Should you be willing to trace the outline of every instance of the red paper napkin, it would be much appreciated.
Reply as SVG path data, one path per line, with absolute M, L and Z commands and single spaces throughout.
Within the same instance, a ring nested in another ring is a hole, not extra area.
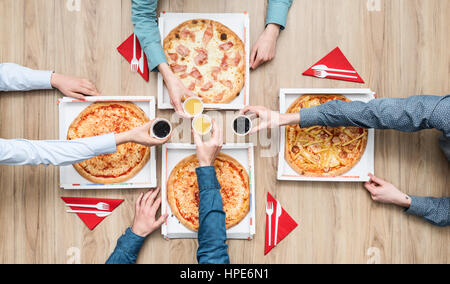
M 121 199 L 108 199 L 86 198 L 82 198 L 60 197 L 67 204 L 76 204 L 95 205 L 100 202 L 106 203 L 110 205 L 110 209 L 109 212 L 112 212 L 118 206 L 125 200 Z M 86 214 L 76 213 L 79 217 L 87 226 L 91 231 L 102 221 L 107 217 L 99 217 L 94 214 Z M 102 212 L 108 212 L 108 211 L 101 211 L 94 208 L 69 207 L 73 210 L 97 211 Z
M 282 213 L 279 218 L 278 223 L 278 230 L 277 243 L 279 244 L 289 233 L 295 229 L 298 225 L 284 209 L 282 209 Z M 273 202 L 273 213 L 271 216 L 271 246 L 268 245 L 268 239 L 269 235 L 268 228 L 268 223 L 269 217 L 266 213 L 266 222 L 265 245 L 265 255 L 276 246 L 274 246 L 275 236 L 276 212 L 277 201 L 274 199 L 270 193 L 268 193 L 267 198 L 267 202 Z
M 356 71 L 347 59 L 339 48 L 340 47 L 336 47 L 336 48 L 306 71 L 302 75 L 317 77 L 314 74 L 314 70 L 311 68 L 317 65 L 325 65 L 329 68 L 336 69 L 340 69 L 352 71 Z M 360 83 L 364 83 L 363 79 L 362 79 L 358 73 L 343 73 L 335 71 L 327 71 L 325 72 L 336 74 L 354 76 L 358 77 L 356 79 L 352 78 L 345 78 L 329 76 L 325 78 L 331 79 L 347 81 Z
M 132 34 L 127 40 L 120 45 L 117 49 L 122 56 L 131 64 L 133 57 L 134 34 Z M 138 72 L 148 83 L 149 79 L 149 72 L 147 56 L 146 55 L 144 51 L 144 72 L 142 72 L 138 68 Z M 136 39 L 136 56 L 139 61 L 141 54 L 141 46 L 139 41 L 137 37 Z

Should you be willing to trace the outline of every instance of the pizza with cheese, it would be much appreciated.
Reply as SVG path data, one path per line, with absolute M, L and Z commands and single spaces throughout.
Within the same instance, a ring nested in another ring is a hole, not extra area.
M 244 85 L 245 79 L 245 68 L 246 64 L 245 49 L 243 42 L 234 32 L 224 25 L 216 21 L 204 19 L 195 19 L 184 22 L 171 31 L 165 39 L 163 47 L 170 66 L 175 75 L 181 80 L 188 89 L 192 91 L 206 103 L 217 104 L 225 104 L 230 102 L 239 95 Z
M 167 185 L 167 199 L 173 213 L 182 224 L 194 231 L 198 231 L 199 225 L 199 191 L 195 169 L 199 167 L 199 163 L 196 155 L 192 155 L 179 162 L 172 171 L 169 177 Z M 223 205 L 223 209 L 226 214 L 226 229 L 232 227 L 239 223 L 249 212 L 250 204 L 249 177 L 243 166 L 233 158 L 220 152 L 214 164 L 216 170 L 217 178 L 221 186 L 220 192 L 222 197 Z
M 91 137 L 111 133 L 120 133 L 125 132 L 142 125 L 149 121 L 143 110 L 134 104 L 125 102 L 100 102 L 92 104 L 79 114 L 70 126 L 68 131 L 67 138 L 69 140 Z M 117 146 L 117 152 L 112 154 L 102 155 L 74 165 L 75 170 L 82 176 L 92 182 L 102 184 L 120 183 L 133 177 L 145 166 L 149 159 L 150 155 L 150 148 L 133 143 L 127 143 L 122 145 Z
M 293 169 L 303 176 L 316 177 L 328 177 L 339 176 L 348 171 L 358 163 L 365 151 L 368 139 L 368 130 L 357 127 L 341 127 L 315 126 L 307 128 L 302 128 L 297 125 L 286 126 L 285 139 L 285 159 Z M 340 95 L 304 95 L 300 97 L 288 108 L 287 113 L 299 113 L 300 109 L 312 107 L 320 105 L 332 100 L 351 101 L 344 96 Z

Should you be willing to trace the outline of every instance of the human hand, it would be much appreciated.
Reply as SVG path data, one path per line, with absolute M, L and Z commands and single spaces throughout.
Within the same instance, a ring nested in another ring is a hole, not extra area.
M 159 216 L 159 219 L 156 219 L 156 213 L 160 206 L 161 202 L 161 197 L 156 198 L 160 190 L 161 189 L 157 188 L 150 191 L 144 195 L 144 193 L 140 194 L 136 202 L 135 208 L 135 215 L 132 228 L 133 233 L 142 237 L 146 237 L 161 226 L 166 220 L 168 216 L 167 214 Z
M 55 73 L 53 73 L 51 77 L 51 83 L 52 87 L 57 89 L 66 96 L 78 99 L 83 100 L 85 99 L 85 95 L 92 96 L 100 96 L 100 94 L 97 90 L 95 86 L 89 80 L 76 77 L 69 76 Z
M 182 82 L 179 78 L 175 76 L 171 69 L 166 63 L 163 63 L 158 66 L 158 68 L 164 79 L 166 85 L 169 92 L 170 100 L 171 105 L 173 106 L 177 114 L 185 118 L 190 118 L 190 116 L 184 112 L 182 104 L 182 100 L 196 95 L 193 92 L 186 88 Z
M 253 128 L 250 132 L 251 134 L 255 133 L 264 129 L 275 128 L 282 126 L 293 124 L 299 124 L 300 120 L 300 116 L 298 113 L 288 114 L 281 114 L 277 112 L 268 109 L 262 106 L 249 106 L 240 111 L 240 114 L 243 115 L 253 114 L 260 119 L 259 125 Z
M 140 127 L 137 127 L 129 131 L 117 134 L 116 135 L 116 144 L 119 145 L 131 142 L 135 143 L 149 147 L 165 144 L 171 137 L 171 135 L 164 139 L 159 139 L 155 138 L 150 135 L 150 129 L 154 121 L 154 119 Z
M 276 24 L 269 24 L 259 38 L 253 47 L 252 52 L 250 58 L 250 65 L 252 69 L 255 69 L 262 64 L 273 59 L 275 57 L 277 40 L 280 32 L 280 26 Z
M 213 166 L 216 158 L 218 154 L 222 148 L 223 142 L 223 136 L 222 129 L 218 127 L 218 126 L 215 120 L 212 120 L 212 135 L 210 140 L 206 142 L 203 142 L 199 134 L 193 131 L 195 143 L 197 146 L 197 157 L 199 161 L 201 167 Z
M 364 186 L 370 193 L 373 200 L 377 202 L 388 204 L 392 204 L 400 206 L 405 208 L 409 208 L 411 204 L 411 198 L 407 195 L 403 193 L 399 190 L 393 185 L 369 173 L 370 181 L 365 183 Z

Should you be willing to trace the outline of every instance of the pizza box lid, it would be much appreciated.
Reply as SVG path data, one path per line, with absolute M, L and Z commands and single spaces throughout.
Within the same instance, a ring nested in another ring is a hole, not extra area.
M 233 101 L 228 104 L 205 104 L 205 109 L 220 109 L 239 110 L 249 105 L 250 99 L 250 71 L 249 67 L 250 49 L 250 22 L 248 14 L 246 12 L 240 13 L 172 13 L 162 12 L 159 19 L 159 27 L 162 40 L 176 27 L 180 24 L 188 20 L 201 18 L 214 20 L 219 22 L 228 27 L 239 36 L 244 43 L 246 55 L 246 67 L 245 84 L 240 94 Z M 162 75 L 158 72 L 158 109 L 174 109 L 170 102 L 168 91 L 164 84 Z
M 168 179 L 173 168 L 183 159 L 196 153 L 196 146 L 192 144 L 165 144 L 162 148 L 161 192 L 162 200 L 161 214 L 169 214 L 167 221 L 162 226 L 162 234 L 165 239 L 192 239 L 197 238 L 197 233 L 187 228 L 179 222 L 177 218 L 172 213 L 170 206 L 167 201 L 167 196 L 166 192 Z M 247 171 L 249 175 L 250 189 L 250 210 L 246 217 L 237 225 L 227 230 L 227 239 L 242 239 L 251 240 L 255 233 L 255 193 L 254 170 L 254 145 L 249 143 L 247 144 L 225 144 L 222 149 L 222 152 L 231 156 L 241 163 Z
M 375 131 L 370 128 L 368 135 L 368 143 L 364 154 L 360 161 L 350 170 L 342 175 L 337 177 L 306 177 L 302 176 L 292 169 L 285 159 L 284 155 L 285 145 L 285 127 L 282 127 L 280 137 L 280 150 L 278 160 L 277 180 L 298 181 L 320 181 L 343 182 L 364 182 L 369 180 L 368 173 L 374 173 L 374 137 Z M 289 107 L 299 96 L 307 94 L 338 94 L 343 95 L 353 101 L 360 101 L 367 102 L 375 98 L 376 94 L 369 89 L 318 89 L 281 89 L 279 97 L 280 101 L 280 113 L 285 113 Z
M 60 187 L 64 189 L 113 189 L 136 188 L 147 188 L 157 186 L 156 169 L 156 152 L 154 147 L 151 147 L 150 160 L 138 174 L 129 180 L 125 182 L 117 184 L 94 184 L 84 178 L 71 166 L 64 166 L 60 167 Z M 85 101 L 65 97 L 58 100 L 59 112 L 59 140 L 67 140 L 67 135 L 68 129 L 73 121 L 86 107 L 95 102 L 110 102 L 114 101 L 121 102 L 133 102 L 144 111 L 150 120 L 155 119 L 155 98 L 152 96 L 145 97 L 137 96 L 104 96 L 100 97 L 86 97 Z

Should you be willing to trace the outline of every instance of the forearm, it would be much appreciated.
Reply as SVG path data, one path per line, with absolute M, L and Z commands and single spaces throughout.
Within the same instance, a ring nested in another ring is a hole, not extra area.
M 293 0 L 268 0 L 268 5 L 266 21 L 266 26 L 270 24 L 275 24 L 279 25 L 280 29 L 284 29 L 286 25 L 287 18 L 289 10 L 292 4 Z
M 161 39 L 157 21 L 157 15 L 156 10 L 158 2 L 157 0 L 132 0 L 132 21 L 134 25 L 136 35 L 139 40 L 142 47 L 143 47 L 148 59 L 149 69 L 153 71 L 157 71 L 157 67 L 162 63 L 167 61 L 161 43 Z
M 51 80 L 52 75 L 54 71 L 44 71 L 34 70 L 16 64 L 10 63 L 0 64 L 0 91 L 25 91 L 47 89 L 52 89 Z
M 102 154 L 108 154 L 116 152 L 116 139 L 113 133 L 101 136 L 69 141 L 32 141 L 19 139 L 15 140 L 6 140 L 0 139 L 0 164 L 9 165 L 53 165 L 62 166 L 75 164 Z
M 196 170 L 199 189 L 199 228 L 198 237 L 199 247 L 197 253 L 197 259 L 200 264 L 225 264 L 229 263 L 229 257 L 227 252 L 228 248 L 226 244 L 226 236 L 225 213 L 223 210 L 222 198 L 220 192 L 220 185 L 217 179 L 214 167 L 201 167 Z
M 421 217 L 428 222 L 435 225 L 440 226 L 450 226 L 450 198 L 439 198 L 425 197 L 411 196 L 411 204 L 409 208 L 405 212 L 410 215 Z
M 125 233 L 125 234 L 121 236 L 117 242 L 116 248 L 106 262 L 106 264 L 135 264 L 140 250 L 145 240 L 145 238 L 139 236 L 133 233 L 129 227 Z
M 300 114 L 300 125 L 304 128 L 317 125 L 337 127 L 340 126 L 355 126 L 365 128 L 388 129 L 394 129 L 402 131 L 409 132 L 438 127 L 433 117 L 433 113 L 438 104 L 442 103 L 443 97 L 431 96 L 417 96 L 404 99 L 381 99 L 373 100 L 367 103 L 357 101 L 349 102 L 344 102 L 339 100 L 335 100 L 316 107 L 301 109 Z

